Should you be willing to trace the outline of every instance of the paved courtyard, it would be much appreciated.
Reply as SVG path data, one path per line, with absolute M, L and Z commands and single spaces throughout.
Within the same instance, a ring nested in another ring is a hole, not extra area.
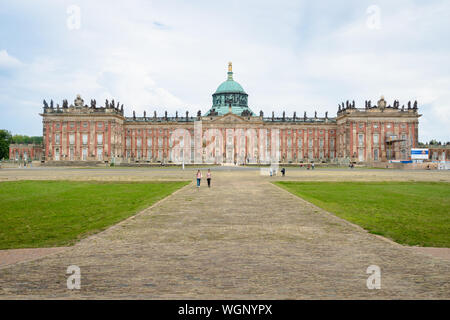
M 437 298 L 450 299 L 450 261 L 430 256 L 382 239 L 346 222 L 279 188 L 269 182 L 282 178 L 261 176 L 258 170 L 213 168 L 213 188 L 209 189 L 204 185 L 198 190 L 191 184 L 135 216 L 101 233 L 83 240 L 74 246 L 33 261 L 19 263 L 0 268 L 0 299 L 31 298 L 66 298 L 209 299 L 291 299 L 314 298 L 319 299 L 382 298 L 404 299 L 419 298 Z M 80 169 L 58 169 L 37 168 L 17 170 L 0 169 L 0 181 L 22 179 L 113 180 L 162 180 L 193 179 L 196 169 Z M 359 170 L 293 170 L 288 168 L 286 180 L 365 180 L 369 181 L 388 180 L 450 181 L 450 173 L 433 171 Z M 369 265 L 378 265 L 381 269 L 381 290 L 368 290 L 366 269 Z M 66 270 L 72 264 L 81 268 L 81 290 L 68 290 Z

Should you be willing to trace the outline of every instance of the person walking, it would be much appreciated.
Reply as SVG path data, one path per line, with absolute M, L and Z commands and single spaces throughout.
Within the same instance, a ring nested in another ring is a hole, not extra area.
M 211 186 L 211 173 L 210 169 L 208 169 L 207 176 L 207 180 L 208 188 L 212 187 Z
M 199 169 L 196 176 L 197 180 L 197 188 L 201 187 L 200 186 L 202 175 L 201 171 Z
M 285 176 L 285 172 L 286 172 L 285 168 L 282 168 L 281 171 L 283 178 Z

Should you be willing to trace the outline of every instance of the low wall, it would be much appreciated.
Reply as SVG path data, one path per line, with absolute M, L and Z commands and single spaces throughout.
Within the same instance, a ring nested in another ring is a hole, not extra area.
M 398 169 L 419 170 L 436 170 L 439 164 L 435 163 L 428 162 L 420 163 L 394 163 L 382 162 L 378 162 L 376 163 L 372 163 L 370 166 L 377 168 L 385 168 Z
M 109 166 L 109 164 L 105 164 L 104 162 L 100 161 L 48 161 L 40 165 L 43 165 L 41 166 L 58 167 L 68 166 L 75 167 L 85 167 L 104 166 Z

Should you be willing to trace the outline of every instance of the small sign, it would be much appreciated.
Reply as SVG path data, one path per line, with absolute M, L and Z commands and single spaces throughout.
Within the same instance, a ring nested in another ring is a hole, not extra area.
M 424 149 L 415 148 L 411 149 L 411 158 L 412 160 L 416 160 L 420 159 L 424 160 L 429 158 L 429 149 Z

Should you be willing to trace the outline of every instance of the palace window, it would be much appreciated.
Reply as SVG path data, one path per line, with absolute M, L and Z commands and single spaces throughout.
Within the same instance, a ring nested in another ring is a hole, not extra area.
M 60 134 L 56 134 L 55 137 L 55 144 L 60 144 Z
M 56 129 L 60 129 L 60 123 L 56 123 Z
M 69 142 L 72 146 L 75 142 L 75 135 L 74 134 L 70 134 L 69 137 Z
M 99 122 L 98 124 L 98 128 L 103 128 L 103 122 Z
M 73 129 L 75 125 L 74 122 L 70 122 L 70 128 Z
M 298 139 L 297 142 L 298 140 L 298 148 L 302 148 L 302 139 Z
M 330 148 L 333 149 L 335 148 L 335 139 L 331 139 L 330 142 Z
M 87 128 L 88 126 L 87 122 L 83 122 L 83 128 Z
M 129 136 L 126 140 L 126 147 L 130 147 L 131 145 L 131 139 Z
M 363 123 L 359 123 L 359 129 L 362 129 L 364 125 Z
M 322 135 L 323 134 L 323 130 L 320 130 L 320 134 Z
M 309 148 L 312 148 L 313 146 L 313 139 L 309 139 L 309 145 L 308 143 Z
M 378 128 L 378 124 L 376 123 L 374 123 L 373 126 L 376 130 Z
M 147 146 L 150 148 L 152 145 L 152 139 L 150 138 L 148 139 L 147 140 Z
M 139 149 L 142 145 L 142 143 L 141 138 L 137 138 L 137 146 Z
M 364 136 L 363 134 L 359 134 L 358 137 L 358 142 L 359 146 L 363 146 L 364 144 Z
M 103 134 L 97 134 L 97 144 L 103 144 Z
M 291 146 L 291 138 L 288 138 L 287 141 L 288 148 L 292 147 Z
M 103 147 L 97 147 L 97 158 L 99 161 L 103 160 Z
M 87 144 L 88 139 L 88 135 L 87 134 L 83 134 L 82 137 L 82 144 L 85 145 Z
M 379 160 L 379 150 L 378 149 L 374 149 L 374 160 L 377 161 Z
M 391 128 L 391 124 L 389 123 L 385 126 L 389 129 Z
M 374 134 L 373 137 L 373 141 L 374 145 L 378 145 L 379 143 L 379 136 L 378 134 Z
M 322 137 L 319 141 L 319 144 L 320 148 L 323 148 L 324 144 L 324 140 Z

